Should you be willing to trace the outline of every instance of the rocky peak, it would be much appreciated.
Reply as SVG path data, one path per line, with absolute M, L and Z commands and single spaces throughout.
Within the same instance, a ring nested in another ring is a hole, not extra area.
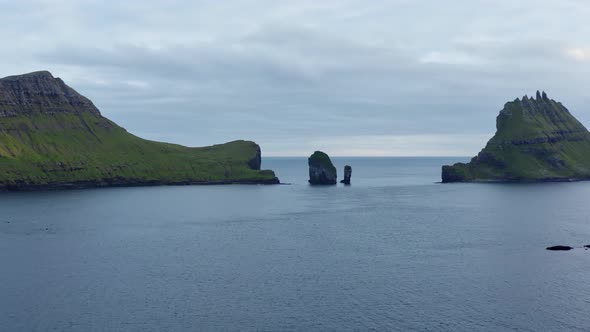
M 77 113 L 88 112 L 96 115 L 100 115 L 99 111 L 90 100 L 83 96 L 67 85 L 59 78 L 55 78 L 49 71 L 38 71 L 26 74 L 6 77 L 0 79 L 0 117 L 12 117 L 21 115 L 67 113 Z
M 9 76 L 1 79 L 6 81 L 11 80 L 51 80 L 55 79 L 53 75 L 48 71 L 43 70 L 41 71 L 37 71 L 29 73 L 18 75 Z
M 529 104 L 546 103 L 552 101 L 548 97 L 545 91 L 541 91 L 537 90 L 534 99 L 533 97 L 529 97 L 525 94 L 521 99 L 515 99 L 514 102 L 518 102 L 522 104 Z
M 535 98 L 531 98 L 525 95 L 520 99 L 518 98 L 511 102 L 506 103 L 497 118 L 497 127 L 498 131 L 516 126 L 513 125 L 517 122 L 519 131 L 522 132 L 528 128 L 530 131 L 526 134 L 531 134 L 530 130 L 538 133 L 551 134 L 547 131 L 553 127 L 559 127 L 558 131 L 567 130 L 585 130 L 581 124 L 571 116 L 568 109 L 564 107 L 561 103 L 549 98 L 545 91 L 537 91 Z M 539 127 L 539 123 L 545 124 Z

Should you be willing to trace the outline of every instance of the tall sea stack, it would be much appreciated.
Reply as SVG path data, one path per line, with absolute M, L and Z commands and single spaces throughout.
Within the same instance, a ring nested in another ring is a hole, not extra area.
M 337 172 L 335 167 L 332 163 L 328 155 L 323 152 L 319 151 L 315 151 L 308 159 L 309 171 L 309 183 L 313 185 L 335 185 L 337 182 Z

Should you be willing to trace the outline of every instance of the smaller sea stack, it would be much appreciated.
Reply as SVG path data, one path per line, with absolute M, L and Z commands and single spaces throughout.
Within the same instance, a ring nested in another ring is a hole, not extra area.
M 350 182 L 352 170 L 352 167 L 348 165 L 347 164 L 344 168 L 344 179 L 340 181 L 342 183 L 346 185 L 350 185 L 351 182 Z

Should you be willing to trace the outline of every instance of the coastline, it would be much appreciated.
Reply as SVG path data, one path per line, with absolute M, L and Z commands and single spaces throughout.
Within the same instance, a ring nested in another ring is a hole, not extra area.
M 186 186 L 197 185 L 201 186 L 218 185 L 277 185 L 281 184 L 280 180 L 276 177 L 273 179 L 266 179 L 262 180 L 258 179 L 227 180 L 213 181 L 167 181 L 153 180 L 149 181 L 141 180 L 119 179 L 106 179 L 102 181 L 86 181 L 66 182 L 39 184 L 28 183 L 0 184 L 0 192 L 25 192 L 48 191 L 73 190 L 118 187 L 141 187 L 164 186 Z
M 590 177 L 585 178 L 555 178 L 533 179 L 485 179 L 471 180 L 451 181 L 443 182 L 445 181 L 438 182 L 442 184 L 463 183 L 498 183 L 503 184 L 501 183 L 523 184 L 544 183 L 567 182 L 575 182 L 590 181 Z

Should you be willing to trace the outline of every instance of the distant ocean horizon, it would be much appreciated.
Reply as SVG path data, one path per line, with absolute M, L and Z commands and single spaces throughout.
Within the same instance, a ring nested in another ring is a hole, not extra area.
M 341 180 L 344 165 L 352 165 L 352 185 L 309 186 L 307 157 L 263 157 L 262 168 L 274 170 L 284 185 L 174 186 L 94 189 L 47 192 L 0 193 L 0 330 L 13 331 L 164 331 L 281 331 L 285 330 L 316 331 L 440 331 L 585 331 L 590 327 L 588 273 L 590 252 L 581 247 L 590 243 L 590 182 L 506 184 L 440 183 L 441 165 L 470 160 L 464 157 L 332 157 Z M 570 245 L 577 248 L 568 252 L 552 252 L 544 249 L 552 245 Z
M 344 166 L 349 164 L 352 168 L 352 185 L 367 185 L 371 186 L 380 185 L 425 184 L 424 183 L 441 181 L 441 167 L 445 165 L 469 161 L 472 157 L 437 157 L 419 156 L 415 157 L 407 156 L 388 157 L 378 156 L 365 157 L 353 156 L 331 156 L 331 160 L 337 169 L 338 179 L 342 179 Z M 288 156 L 278 157 L 266 157 L 262 156 L 262 169 L 273 169 L 282 183 L 307 184 L 308 172 L 307 157 L 292 157 Z
M 349 155 L 351 156 L 343 155 L 331 155 L 330 158 L 470 158 L 474 156 L 430 156 L 426 155 L 414 156 L 361 156 Z M 263 156 L 262 158 L 307 158 L 310 156 L 303 156 L 295 155 L 291 156 L 273 155 L 268 156 Z

